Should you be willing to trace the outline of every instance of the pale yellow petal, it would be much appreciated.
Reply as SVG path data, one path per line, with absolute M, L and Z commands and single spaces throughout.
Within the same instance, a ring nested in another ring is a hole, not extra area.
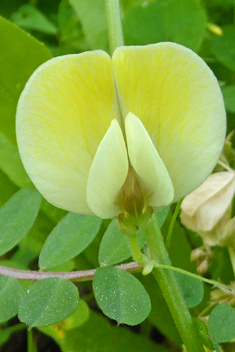
M 126 147 L 122 132 L 117 120 L 113 120 L 107 132 L 101 142 L 96 153 L 89 172 L 87 187 L 87 203 L 94 214 L 102 218 L 111 218 L 124 211 L 118 203 L 118 196 L 127 176 L 128 170 L 128 160 Z
M 185 226 L 197 231 L 211 231 L 217 224 L 223 216 L 232 201 L 235 190 L 235 172 L 218 172 L 209 176 L 206 181 L 195 190 L 184 198 L 181 207 L 182 208 L 181 219 Z
M 75 55 L 68 55 L 52 59 L 38 68 L 27 83 L 19 101 L 16 120 L 17 128 L 17 138 L 21 157 L 27 172 L 35 185 L 46 199 L 54 205 L 70 211 L 88 214 L 91 213 L 86 200 L 86 189 L 88 174 L 92 161 L 99 145 L 110 125 L 112 119 L 119 117 L 110 57 L 105 52 L 96 51 Z
M 175 201 L 186 195 L 201 184 L 211 172 L 219 157 L 225 139 L 225 110 L 221 92 L 215 76 L 201 58 L 190 50 L 180 45 L 172 43 L 159 43 L 141 47 L 120 47 L 114 53 L 113 58 L 114 70 L 123 117 L 124 119 L 129 111 L 134 113 L 143 123 L 168 171 L 175 190 Z
M 129 113 L 126 118 L 125 123 L 125 127 L 129 158 L 133 167 L 140 179 L 140 183 L 145 193 L 147 200 L 147 204 L 156 208 L 165 206 L 171 203 L 174 197 L 174 189 L 170 177 L 166 168 L 155 147 L 152 142 L 150 137 L 143 124 L 138 117 L 136 117 L 133 113 Z

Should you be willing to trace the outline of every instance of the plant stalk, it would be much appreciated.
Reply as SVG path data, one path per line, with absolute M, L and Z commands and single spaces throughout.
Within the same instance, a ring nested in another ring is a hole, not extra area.
M 138 238 L 137 236 L 131 237 L 132 236 L 128 236 L 130 249 L 131 249 L 132 256 L 134 260 L 138 263 L 142 263 L 143 255 L 139 247 Z
M 181 337 L 187 351 L 188 352 L 205 352 L 198 333 L 197 328 L 184 300 L 180 287 L 173 272 L 169 270 L 154 268 L 152 272 L 156 279 L 159 285 L 161 290 Z M 146 227 L 146 236 L 150 252 L 153 260 L 160 264 L 171 265 L 171 264 L 157 220 L 151 218 Z
M 33 329 L 31 329 L 27 331 L 27 352 L 37 352 L 36 345 L 33 334 Z
M 106 14 L 108 26 L 109 40 L 111 55 L 117 47 L 125 45 L 124 44 L 123 33 L 122 29 L 120 13 L 120 9 L 119 0 L 105 0 L 106 10 Z

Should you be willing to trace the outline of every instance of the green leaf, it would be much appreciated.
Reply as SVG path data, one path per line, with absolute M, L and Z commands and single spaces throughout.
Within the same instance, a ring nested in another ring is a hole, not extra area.
M 234 47 L 235 39 L 235 30 L 234 26 L 230 25 L 222 27 L 223 32 L 223 36 L 214 36 L 214 37 L 211 42 L 211 48 L 213 53 L 220 62 L 227 67 L 234 71 L 235 71 L 235 45 Z
M 91 49 L 102 49 L 108 51 L 108 37 L 106 17 L 105 6 L 105 0 L 69 0 L 69 2 L 72 6 L 77 14 L 82 24 L 85 35 L 86 40 Z
M 215 342 L 220 343 L 228 342 L 229 341 L 235 338 L 235 309 L 226 303 L 221 303 L 214 308 L 210 315 L 209 320 L 209 332 Z
M 10 277 L 4 276 L 0 276 L 0 308 L 1 306 L 0 313 L 0 321 L 1 323 L 6 321 L 10 319 L 16 315 L 18 311 L 17 306 L 17 301 L 18 295 L 22 292 L 22 288 L 19 282 L 15 279 Z
M 51 58 L 51 55 L 44 45 L 10 22 L 1 17 L 0 18 L 0 49 L 1 53 L 0 64 L 0 84 L 1 88 L 0 101 L 0 131 L 15 144 L 15 115 L 17 102 L 21 92 L 26 82 L 35 69 L 41 64 Z
M 185 300 L 188 307 L 191 308 L 196 306 L 202 301 L 204 293 L 203 283 L 199 280 L 185 275 L 177 272 L 175 272 L 178 281 L 180 286 Z
M 12 16 L 12 22 L 16 24 L 18 26 L 24 29 L 30 30 L 34 30 L 51 35 L 56 35 L 57 33 L 57 29 L 56 27 L 43 13 L 33 6 L 29 5 L 22 5 Z
M 27 324 L 31 328 L 37 326 L 47 326 L 61 321 L 70 315 L 71 315 L 78 305 L 79 298 L 78 291 L 75 285 L 68 280 L 54 277 L 55 278 L 49 278 L 38 281 L 27 288 L 20 296 L 18 302 L 19 315 L 19 320 Z
M 0 240 L 1 246 L 0 251 L 0 255 L 4 254 L 12 248 L 25 236 L 32 226 L 37 216 L 40 207 L 41 201 L 41 196 L 36 190 L 26 189 L 22 189 L 15 194 L 0 210 Z
M 33 187 L 32 183 L 26 173 L 22 163 L 20 157 L 17 147 L 10 142 L 7 137 L 0 132 L 0 167 L 9 178 L 14 184 L 21 188 L 28 187 Z
M 97 270 L 93 282 L 94 293 L 98 304 L 104 313 L 106 315 L 110 318 L 116 320 L 120 324 L 137 325 L 146 319 L 150 312 L 151 306 L 150 298 L 142 285 L 134 276 L 124 270 L 113 267 L 104 267 Z
M 223 87 L 222 90 L 223 95 L 225 103 L 226 109 L 230 112 L 235 113 L 235 85 L 231 85 L 229 86 Z
M 142 45 L 165 41 L 172 41 L 183 45 L 197 52 L 201 44 L 204 34 L 206 22 L 206 16 L 203 8 L 199 2 L 190 0 L 160 0 L 156 2 L 146 2 L 141 5 L 134 8 L 127 13 L 123 21 L 123 27 L 125 39 L 125 43 L 128 45 Z
M 72 213 L 70 213 L 64 217 L 53 230 L 48 237 L 42 249 L 39 259 L 39 266 L 44 269 L 53 267 L 63 263 L 73 258 L 83 251 L 92 241 L 95 237 L 100 227 L 102 220 L 99 218 L 94 216 L 90 216 Z

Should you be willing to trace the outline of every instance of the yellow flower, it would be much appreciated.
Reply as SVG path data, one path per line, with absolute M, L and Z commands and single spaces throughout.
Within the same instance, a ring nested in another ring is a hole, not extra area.
M 71 211 L 86 214 L 94 214 L 103 218 L 114 217 L 125 211 L 139 215 L 149 206 L 155 211 L 160 208 L 180 199 L 200 185 L 211 172 L 219 157 L 225 139 L 225 111 L 221 92 L 215 77 L 202 59 L 190 50 L 174 43 L 159 43 L 141 47 L 121 47 L 116 49 L 112 57 L 102 51 L 96 51 L 54 58 L 38 68 L 29 80 L 20 98 L 17 110 L 16 122 L 18 143 L 21 157 L 27 172 L 38 189 L 47 200 L 56 206 Z

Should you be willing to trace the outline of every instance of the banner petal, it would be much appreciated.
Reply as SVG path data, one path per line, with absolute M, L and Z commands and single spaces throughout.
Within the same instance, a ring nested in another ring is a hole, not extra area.
M 188 194 L 202 183 L 212 171 L 217 162 L 224 143 L 226 126 L 225 111 L 222 95 L 217 81 L 213 73 L 200 57 L 190 50 L 178 44 L 165 42 L 141 47 L 120 47 L 113 53 L 113 65 L 123 119 L 131 112 L 141 120 L 167 169 L 173 184 L 175 193 L 174 202 Z
M 86 200 L 86 187 L 89 170 L 98 147 L 114 118 L 119 119 L 119 114 L 113 76 L 111 59 L 105 52 L 95 51 L 74 55 L 69 55 L 58 57 L 48 61 L 37 69 L 29 80 L 21 96 L 18 104 L 16 120 L 17 138 L 21 157 L 26 170 L 36 187 L 49 202 L 56 206 L 70 211 L 87 214 L 91 213 Z

